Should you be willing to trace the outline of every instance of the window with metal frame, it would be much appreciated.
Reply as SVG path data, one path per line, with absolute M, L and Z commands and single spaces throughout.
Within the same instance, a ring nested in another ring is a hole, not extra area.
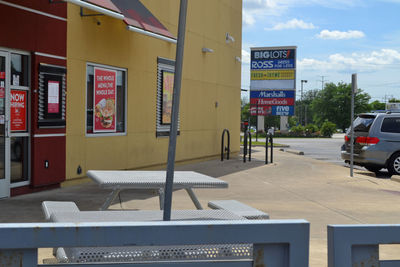
M 127 70 L 103 65 L 88 63 L 87 66 L 87 79 L 86 120 L 86 134 L 91 135 L 117 135 L 126 133 L 126 96 L 127 84 L 126 80 L 127 74 Z
M 38 127 L 65 127 L 66 123 L 66 67 L 50 65 L 41 63 L 39 67 L 39 87 L 38 94 L 39 92 L 38 111 Z
M 156 129 L 156 137 L 165 136 L 169 136 L 170 130 L 172 110 L 172 102 L 174 81 L 175 65 L 175 61 L 159 57 L 157 60 L 157 96 Z M 178 134 L 180 134 L 180 122 L 178 116 Z

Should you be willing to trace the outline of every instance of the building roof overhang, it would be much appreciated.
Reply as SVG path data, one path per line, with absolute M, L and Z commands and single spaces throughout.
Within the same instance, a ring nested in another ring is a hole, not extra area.
M 121 20 L 125 22 L 128 30 L 176 44 L 176 39 L 160 21 L 138 0 L 63 0 L 65 1 L 96 12 Z

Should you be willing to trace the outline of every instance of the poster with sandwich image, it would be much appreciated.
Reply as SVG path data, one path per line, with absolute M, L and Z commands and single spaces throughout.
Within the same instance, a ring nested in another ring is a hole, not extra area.
M 116 132 L 116 104 L 117 97 L 116 82 L 117 72 L 114 70 L 102 68 L 94 67 L 94 104 L 93 121 L 94 123 L 93 132 Z

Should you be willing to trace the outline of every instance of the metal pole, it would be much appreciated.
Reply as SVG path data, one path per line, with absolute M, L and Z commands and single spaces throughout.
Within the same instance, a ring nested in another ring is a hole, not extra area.
M 222 134 L 221 147 L 221 161 L 225 160 L 224 159 L 224 137 L 226 129 L 224 129 Z
M 301 80 L 301 97 L 300 102 L 301 100 L 300 108 L 299 121 L 300 125 L 303 125 L 302 120 L 302 116 L 303 110 L 302 112 L 303 105 L 302 101 L 303 97 L 303 80 Z
M 257 104 L 256 109 L 257 107 L 256 115 L 257 113 L 256 118 L 256 143 L 258 140 L 258 108 L 259 108 L 258 104 L 258 100 L 257 99 Z
M 307 125 L 307 105 L 305 105 L 305 125 Z
M 163 221 L 169 221 L 171 218 L 172 192 L 173 188 L 174 170 L 176 147 L 178 120 L 182 75 L 185 33 L 186 24 L 187 4 L 187 0 L 180 0 L 180 6 L 178 32 L 176 52 L 174 85 L 171 122 L 171 126 L 170 131 L 168 152 L 167 169 L 165 189 L 164 211 L 163 216 Z
M 252 140 L 251 133 L 249 130 L 249 148 L 248 153 L 249 151 L 249 158 L 248 160 L 250 163 L 251 159 L 251 154 Z
M 244 164 L 246 162 L 247 150 L 247 141 L 248 131 L 246 126 L 244 136 L 243 155 L 243 160 Z
M 354 115 L 354 98 L 355 92 L 357 89 L 357 74 L 352 74 L 352 78 L 351 105 L 351 132 L 350 145 L 351 149 L 350 156 L 350 176 L 353 177 L 354 159 L 354 127 L 353 123 Z
M 269 135 L 267 131 L 267 129 L 265 129 L 266 136 L 265 151 L 265 164 L 268 164 L 268 141 Z
M 271 133 L 270 137 L 271 149 L 270 153 L 271 163 L 273 163 L 273 147 L 274 149 L 273 142 L 273 136 Z

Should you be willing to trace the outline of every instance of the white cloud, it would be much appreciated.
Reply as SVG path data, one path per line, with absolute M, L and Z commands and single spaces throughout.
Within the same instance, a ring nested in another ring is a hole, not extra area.
M 242 50 L 242 63 L 245 64 L 250 64 L 250 53 L 247 51 L 243 49 Z
M 295 18 L 284 23 L 280 23 L 276 24 L 273 28 L 269 29 L 267 28 L 264 30 L 274 30 L 293 29 L 315 29 L 316 27 L 311 23 L 304 22 L 303 20 L 299 20 Z
M 256 24 L 258 20 L 259 20 L 273 16 L 280 16 L 286 12 L 289 9 L 296 7 L 300 7 L 321 6 L 328 8 L 339 9 L 345 9 L 349 7 L 353 7 L 357 5 L 362 5 L 365 3 L 361 0 L 243 0 L 243 26 L 250 26 Z
M 391 49 L 382 49 L 377 51 L 373 51 L 369 53 L 353 53 L 349 55 L 337 54 L 333 54 L 329 56 L 326 60 L 320 60 L 308 58 L 303 59 L 298 61 L 298 66 L 300 71 L 309 70 L 313 70 L 322 72 L 331 71 L 343 72 L 346 71 L 367 72 L 379 70 L 389 67 L 394 64 L 396 65 L 400 64 L 400 51 L 395 50 Z
M 276 16 L 281 14 L 286 9 L 285 5 L 276 0 L 243 0 L 243 26 L 250 26 L 255 24 L 256 20 L 261 17 L 272 16 Z
M 318 38 L 323 39 L 343 40 L 346 39 L 356 39 L 365 37 L 365 34 L 361 31 L 354 30 L 350 30 L 346 32 L 338 31 L 336 30 L 332 31 L 326 30 L 322 30 L 317 36 Z

